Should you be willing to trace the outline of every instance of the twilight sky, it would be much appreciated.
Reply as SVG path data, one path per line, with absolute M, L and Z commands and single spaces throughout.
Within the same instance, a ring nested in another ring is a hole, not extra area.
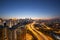
M 3 18 L 31 18 L 29 17 L 34 18 L 51 18 L 60 17 L 60 1 L 58 0 L 0 0 L 0 17 Z

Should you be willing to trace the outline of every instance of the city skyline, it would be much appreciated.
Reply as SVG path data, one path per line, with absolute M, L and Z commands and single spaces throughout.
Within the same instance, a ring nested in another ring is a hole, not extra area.
M 0 17 L 3 18 L 39 18 L 43 19 L 54 18 L 60 17 L 60 13 L 59 15 L 60 11 L 59 12 L 60 8 L 60 4 L 59 6 L 60 2 L 59 0 L 0 0 L 0 5 L 1 3 L 0 10 L 1 8 L 0 13 Z

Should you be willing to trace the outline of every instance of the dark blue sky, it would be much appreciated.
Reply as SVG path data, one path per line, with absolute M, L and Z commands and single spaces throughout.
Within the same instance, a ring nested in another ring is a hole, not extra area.
M 29 17 L 34 18 L 49 18 L 60 17 L 60 1 L 58 0 L 0 0 L 0 17 L 5 18 L 31 18 Z

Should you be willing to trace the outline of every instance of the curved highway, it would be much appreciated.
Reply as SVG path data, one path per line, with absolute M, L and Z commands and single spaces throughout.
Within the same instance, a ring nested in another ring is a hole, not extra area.
M 35 29 L 33 25 L 34 25 L 35 22 L 32 23 L 27 25 L 26 24 L 27 29 L 33 33 L 35 37 L 39 40 L 54 40 L 50 37 L 45 35 L 41 32 Z

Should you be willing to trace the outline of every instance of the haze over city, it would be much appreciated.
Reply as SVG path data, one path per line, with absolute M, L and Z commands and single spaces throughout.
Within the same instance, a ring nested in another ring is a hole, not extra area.
M 60 40 L 60 0 L 0 0 L 0 40 Z
M 49 18 L 53 18 L 60 17 L 60 10 L 59 12 L 60 8 L 60 1 L 58 0 L 59 1 L 55 0 L 0 0 L 0 17 L 3 18 L 43 18 L 41 19 Z

